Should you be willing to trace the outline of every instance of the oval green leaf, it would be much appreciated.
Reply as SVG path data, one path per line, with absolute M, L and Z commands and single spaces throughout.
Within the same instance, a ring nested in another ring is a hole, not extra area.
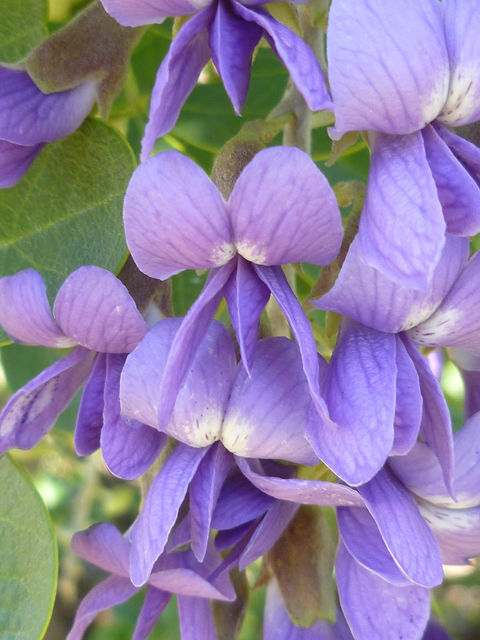
M 2 488 L 0 499 L 0 640 L 40 640 L 45 633 L 51 614 L 56 591 L 58 562 L 55 536 L 48 512 L 41 498 L 29 479 L 7 454 L 0 461 L 0 484 Z
M 46 282 L 49 298 L 53 300 L 59 287 L 70 273 L 84 265 L 95 265 L 114 272 L 118 271 L 127 254 L 122 218 L 123 200 L 127 185 L 135 166 L 135 159 L 129 145 L 117 130 L 96 119 L 89 119 L 71 136 L 45 147 L 22 180 L 12 188 L 0 190 L 0 276 L 11 275 L 27 268 L 34 268 L 42 274 Z M 0 331 L 0 344 L 9 342 L 7 335 Z
M 10 63 L 16 62 L 22 59 L 46 37 L 45 25 L 47 17 L 47 0 L 0 0 L 0 61 Z

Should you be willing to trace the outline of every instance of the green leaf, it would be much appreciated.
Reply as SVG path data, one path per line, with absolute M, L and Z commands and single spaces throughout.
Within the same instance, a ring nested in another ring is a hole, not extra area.
M 39 640 L 43 637 L 51 615 L 56 590 L 58 561 L 55 537 L 49 515 L 39 495 L 29 479 L 7 454 L 0 461 L 0 484 L 2 488 L 0 501 L 0 640 Z
M 47 18 L 47 0 L 0 0 L 0 61 L 11 63 L 19 61 L 44 39 L 46 35 L 45 23 Z
M 128 181 L 135 167 L 135 160 L 129 145 L 115 129 L 98 120 L 86 120 L 77 132 L 58 142 L 47 145 L 24 178 L 14 187 L 0 191 L 0 276 L 10 275 L 27 268 L 36 268 L 46 280 L 49 299 L 53 300 L 59 287 L 71 272 L 84 265 L 95 265 L 116 273 L 124 261 L 127 251 L 124 236 L 122 217 L 123 200 Z M 9 341 L 4 333 L 0 333 L 0 344 Z

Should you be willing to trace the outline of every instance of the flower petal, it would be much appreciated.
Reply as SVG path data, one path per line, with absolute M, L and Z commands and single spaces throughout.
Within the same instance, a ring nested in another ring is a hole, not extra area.
M 418 132 L 407 136 L 389 136 L 381 134 L 371 135 L 371 157 L 369 178 L 364 208 L 359 229 L 359 252 L 364 261 L 382 272 L 386 277 L 403 286 L 427 291 L 431 284 L 435 268 L 440 259 L 445 240 L 445 223 L 434 180 L 426 158 L 422 134 Z
M 258 277 L 250 262 L 238 255 L 236 269 L 227 283 L 224 293 L 228 305 L 230 317 L 239 344 L 242 362 L 250 376 L 252 363 L 257 341 L 261 314 L 270 297 L 270 291 Z
M 293 479 L 276 477 L 264 475 L 258 461 L 244 459 L 237 457 L 236 461 L 242 472 L 255 486 L 269 495 L 281 500 L 292 501 L 301 504 L 309 504 L 323 506 L 364 506 L 364 502 L 358 492 L 351 488 L 344 485 L 313 480 Z
M 155 625 L 171 598 L 171 593 L 158 589 L 152 586 L 148 586 L 144 602 L 137 620 L 132 640 L 146 640 L 153 630 Z
M 257 264 L 272 265 L 303 261 L 321 265 L 330 263 L 339 251 L 343 235 L 340 213 L 335 197 L 326 179 L 306 153 L 293 147 L 272 147 L 257 153 L 238 178 L 229 200 L 229 207 L 236 248 L 243 257 Z
M 176 520 L 179 509 L 187 492 L 190 483 L 201 461 L 207 452 L 209 448 L 197 449 L 180 444 L 169 457 L 155 478 L 148 492 L 141 512 L 133 527 L 131 535 L 132 547 L 130 565 L 131 581 L 138 586 L 147 582 L 154 564 L 164 548 L 169 534 Z
M 180 620 L 180 630 L 182 640 L 199 640 L 198 635 L 200 629 L 202 635 L 201 640 L 216 640 L 217 637 L 215 629 L 213 614 L 209 601 L 204 599 L 185 596 L 179 596 L 177 600 Z
M 233 456 L 219 443 L 215 443 L 210 449 L 201 462 L 191 482 L 189 494 L 191 525 L 191 546 L 196 558 L 201 562 L 205 556 L 209 539 L 212 517 L 222 486 L 233 463 Z
M 53 348 L 68 348 L 76 345 L 76 342 L 69 337 L 65 336 L 61 329 L 57 326 L 52 317 L 46 293 L 46 286 L 42 277 L 36 270 L 28 269 L 11 276 L 0 278 L 0 325 L 15 341 L 30 345 L 37 346 L 41 345 Z
M 382 579 L 356 562 L 340 541 L 336 562 L 337 585 L 341 607 L 356 640 L 418 640 L 421 636 L 429 618 L 430 610 L 429 589 L 415 585 L 407 586 L 396 586 Z
M 230 0 L 235 13 L 245 21 L 257 23 L 264 31 L 264 35 L 275 53 L 287 69 L 295 85 L 304 98 L 309 108 L 315 111 L 324 109 L 333 110 L 330 94 L 327 88 L 323 72 L 312 49 L 298 36 L 289 29 L 277 21 L 262 7 L 250 8 L 235 0 Z
M 396 382 L 395 339 L 393 335 L 375 331 L 345 318 L 340 329 L 338 340 L 327 370 L 323 391 L 333 425 L 324 424 L 314 412 L 310 412 L 306 432 L 306 436 L 320 459 L 347 483 L 354 486 L 369 481 L 385 463 L 394 442 L 394 424 L 396 397 Z
M 64 333 L 83 346 L 96 351 L 110 353 L 130 353 L 147 333 L 147 326 L 125 286 L 110 272 L 95 266 L 85 266 L 77 270 L 68 277 L 58 292 L 54 306 L 54 316 Z
M 128 423 L 121 417 L 119 392 L 120 378 L 126 357 L 124 354 L 108 354 L 107 359 L 107 370 L 105 388 L 104 424 L 101 434 L 101 445 L 103 457 L 108 468 L 113 474 L 127 480 L 134 480 L 144 473 L 154 462 L 166 444 L 168 439 L 166 435 L 149 426 L 133 421 Z
M 478 40 L 478 34 L 480 27 L 480 18 L 475 1 L 467 1 L 449 0 L 444 7 L 445 15 L 444 19 L 446 38 L 451 70 L 450 86 L 447 99 L 438 119 L 448 126 L 458 126 L 467 124 L 477 121 L 480 117 L 480 84 L 478 80 L 480 69 L 479 59 L 480 53 L 480 46 Z
M 264 340 L 258 343 L 254 358 L 250 378 L 243 366 L 239 365 L 231 393 L 223 424 L 221 439 L 226 448 L 239 456 L 269 459 L 282 459 L 301 464 L 315 464 L 319 460 L 305 438 L 303 431 L 306 413 L 311 402 L 307 381 L 304 374 L 300 355 L 297 345 L 291 340 L 276 337 Z
M 403 456 L 411 450 L 417 439 L 421 423 L 423 407 L 423 401 L 421 393 L 419 378 L 414 365 L 403 344 L 402 340 L 396 335 L 396 364 L 397 368 L 396 387 L 396 400 L 394 426 L 394 443 L 390 455 L 397 456 Z
M 427 346 L 443 346 L 458 347 L 476 352 L 480 352 L 480 310 L 478 288 L 476 284 L 480 275 L 480 252 L 477 252 L 470 260 L 459 276 L 447 295 L 434 314 L 421 324 L 409 331 L 409 335 L 414 341 Z
M 247 22 L 235 14 L 230 3 L 223 0 L 219 0 L 215 17 L 210 30 L 209 44 L 212 50 L 212 59 L 235 109 L 235 113 L 239 115 L 246 99 L 250 78 L 253 51 L 262 37 L 263 29 L 254 23 Z
M 77 417 L 75 428 L 74 439 L 75 450 L 78 456 L 86 456 L 91 454 L 100 447 L 101 432 L 103 425 L 104 398 L 106 371 L 106 354 L 96 354 L 93 363 L 88 379 L 83 392 Z
M 367 509 L 339 507 L 337 511 L 337 520 L 341 538 L 349 552 L 359 564 L 392 584 L 399 586 L 411 585 L 411 581 L 401 571 L 387 548 L 376 523 Z
M 442 562 L 437 542 L 430 528 L 420 514 L 418 507 L 412 495 L 395 477 L 385 466 L 371 481 L 359 487 L 359 491 L 376 523 L 387 547 L 400 569 L 415 583 L 427 587 L 434 587 L 442 583 L 443 577 Z
M 437 116 L 446 101 L 449 81 L 449 61 L 444 36 L 442 8 L 436 0 L 426 0 L 420 3 L 415 0 L 405 0 L 401 3 L 387 4 L 380 0 L 370 0 L 368 4 L 347 0 L 335 0 L 331 7 L 327 40 L 327 50 L 329 66 L 329 77 L 335 108 L 337 131 L 344 132 L 354 130 L 373 130 L 391 134 L 407 134 L 420 129 Z
M 208 42 L 208 30 L 214 18 L 216 9 L 216 2 L 212 4 L 190 19 L 183 25 L 174 39 L 167 54 L 159 68 L 152 94 L 150 109 L 150 118 L 145 130 L 142 146 L 141 161 L 145 162 L 152 151 L 156 140 L 173 129 L 183 104 L 194 87 L 202 70 L 211 57 L 211 52 Z
M 154 156 L 136 169 L 129 184 L 125 198 L 124 215 L 126 239 L 133 257 L 139 268 L 149 276 L 163 280 L 187 268 L 202 269 L 224 265 L 237 253 L 232 243 L 230 224 L 225 203 L 219 191 L 200 167 L 187 157 L 176 151 L 167 151 Z
M 130 581 L 129 579 L 115 576 L 110 576 L 90 591 L 80 604 L 77 610 L 72 629 L 65 640 L 81 640 L 87 627 L 91 624 L 99 612 L 119 604 L 123 603 L 139 591 Z
M 124 537 L 112 523 L 99 523 L 83 531 L 75 533 L 72 539 L 71 547 L 76 555 L 114 575 L 129 578 L 129 558 L 130 546 Z
M 55 423 L 58 416 L 69 404 L 77 391 L 87 378 L 92 365 L 94 354 L 82 348 L 78 347 L 68 355 L 45 370 L 12 396 L 7 403 L 0 415 L 0 456 L 11 448 L 32 449 Z
M 76 130 L 90 113 L 96 101 L 97 79 L 91 79 L 67 91 L 45 94 L 40 91 L 26 71 L 8 68 L 0 65 L 0 139 L 19 145 L 31 146 L 60 139 Z
M 420 431 L 423 439 L 434 452 L 442 467 L 445 484 L 451 495 L 453 496 L 454 466 L 453 440 L 450 413 L 439 383 L 432 372 L 426 360 L 411 341 L 406 336 L 402 336 L 405 347 L 415 366 L 420 382 L 420 386 L 423 399 L 423 413 Z
M 101 0 L 105 10 L 121 24 L 124 26 L 132 27 L 141 26 L 149 24 L 161 24 L 166 17 L 175 16 L 191 15 L 197 10 L 199 2 L 193 2 L 191 3 L 186 0 L 156 0 L 152 4 L 152 0 L 135 0 L 134 4 L 129 0 Z
M 239 569 L 243 570 L 250 564 L 259 558 L 272 548 L 275 543 L 279 538 L 299 508 L 299 503 L 277 500 L 267 512 L 260 523 L 256 528 L 245 549 L 239 559 Z
M 430 621 L 428 625 L 422 640 L 452 640 L 450 637 L 439 623 L 435 621 Z
M 318 301 L 312 301 L 313 305 L 319 308 L 338 312 L 376 330 L 394 333 L 410 329 L 428 318 L 439 305 L 453 284 L 466 263 L 469 253 L 469 242 L 464 238 L 458 238 L 447 234 L 441 257 L 434 271 L 431 285 L 427 291 L 422 291 L 397 285 L 361 259 L 357 237 L 352 243 L 337 280 L 331 290 Z
M 38 154 L 43 148 L 43 144 L 28 146 L 16 145 L 6 141 L 0 140 L 0 189 L 14 186 L 24 175 Z
M 442 555 L 442 562 L 447 565 L 466 565 L 471 564 L 468 560 L 480 555 L 480 507 L 475 507 L 464 509 L 455 509 L 443 508 L 419 499 L 419 508 L 422 515 L 434 533 L 439 545 Z

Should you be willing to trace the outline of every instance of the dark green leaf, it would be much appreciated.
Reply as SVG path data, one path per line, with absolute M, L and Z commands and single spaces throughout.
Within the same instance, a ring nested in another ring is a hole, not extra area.
M 59 287 L 70 273 L 81 266 L 91 264 L 116 272 L 125 258 L 127 250 L 125 243 L 122 220 L 123 199 L 128 181 L 134 169 L 135 161 L 130 147 L 116 130 L 98 120 L 87 120 L 79 130 L 65 139 L 47 146 L 41 153 L 24 178 L 14 187 L 0 191 L 0 276 L 10 275 L 27 268 L 36 268 L 46 280 L 50 300 L 54 298 Z M 8 341 L 5 334 L 0 334 L 0 343 Z
M 10 63 L 19 61 L 44 39 L 46 35 L 45 24 L 47 16 L 47 0 L 0 0 L 0 61 Z
M 57 574 L 57 550 L 54 533 L 49 515 L 37 491 L 22 470 L 6 455 L 0 461 L 0 484 L 2 488 L 0 501 L 0 640 L 40 640 L 44 634 L 51 615 L 56 590 Z

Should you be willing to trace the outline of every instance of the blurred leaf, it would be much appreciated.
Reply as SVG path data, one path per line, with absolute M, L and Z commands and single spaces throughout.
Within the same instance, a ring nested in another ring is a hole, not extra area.
M 127 250 L 125 243 L 122 219 L 123 200 L 127 184 L 135 166 L 135 161 L 130 147 L 116 130 L 98 120 L 87 120 L 77 132 L 58 142 L 47 145 L 24 178 L 14 187 L 0 191 L 0 276 L 10 275 L 24 269 L 33 267 L 43 275 L 47 284 L 49 299 L 53 300 L 59 287 L 70 273 L 81 266 L 91 264 L 116 272 L 125 258 Z M 9 341 L 5 333 L 0 333 L 0 343 Z
M 6 455 L 0 461 L 0 485 L 2 489 L 0 500 L 0 612 L 0 640 L 40 640 L 44 634 L 51 615 L 56 590 L 57 576 L 57 550 L 54 533 L 48 512 L 35 488 L 20 468 Z
M 185 316 L 193 303 L 198 297 L 203 287 L 206 278 L 206 274 L 199 276 L 192 270 L 186 270 L 177 275 L 172 278 L 173 301 L 175 316 Z
M 20 344 L 11 344 L 1 348 L 0 353 L 2 366 L 9 386 L 13 393 L 14 393 L 52 364 L 67 354 L 66 350 L 53 350 L 45 347 L 18 345 Z M 81 391 L 79 391 L 67 408 L 57 419 L 56 426 L 68 432 L 73 433 L 81 395 Z
M 23 58 L 46 37 L 45 23 L 47 18 L 47 0 L 0 0 L 0 61 L 9 63 L 16 62 Z

